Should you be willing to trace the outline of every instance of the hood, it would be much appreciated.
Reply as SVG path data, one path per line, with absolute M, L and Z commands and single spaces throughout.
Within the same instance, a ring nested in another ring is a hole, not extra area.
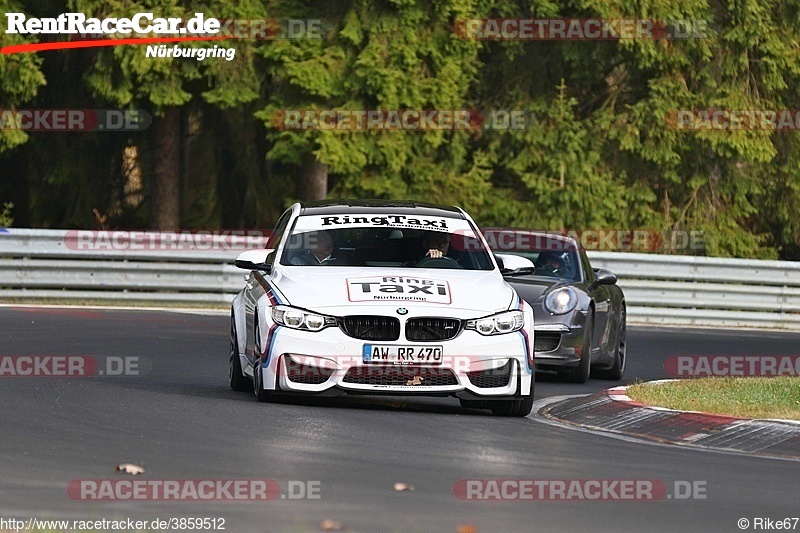
M 497 271 L 478 271 L 439 269 L 336 267 L 295 267 L 279 269 L 272 281 L 291 305 L 313 310 L 328 311 L 369 306 L 386 306 L 431 309 L 474 311 L 484 315 L 508 309 L 516 297 L 513 290 Z
M 567 286 L 575 283 L 570 280 L 540 276 L 526 276 L 522 277 L 509 278 L 509 284 L 514 288 L 521 298 L 532 305 L 543 298 L 544 294 L 548 292 L 553 288 L 561 286 Z

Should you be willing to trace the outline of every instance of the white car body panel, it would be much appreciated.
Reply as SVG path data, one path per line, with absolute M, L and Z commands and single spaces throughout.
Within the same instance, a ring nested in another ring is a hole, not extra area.
M 395 307 L 408 303 L 431 312 L 442 312 L 449 314 L 456 310 L 481 311 L 485 315 L 507 310 L 515 295 L 514 290 L 500 277 L 489 277 L 485 271 L 468 271 L 464 270 L 444 271 L 440 269 L 403 269 L 347 267 L 338 267 L 332 274 L 331 269 L 322 269 L 315 267 L 290 267 L 279 271 L 271 280 L 291 305 L 302 306 L 300 302 L 307 301 L 309 294 L 314 294 L 313 309 L 321 311 L 339 309 L 346 305 L 350 314 L 360 314 L 356 307 Z M 451 303 L 411 302 L 407 300 L 354 301 L 353 294 L 348 298 L 348 279 L 358 286 L 358 280 L 383 277 L 440 281 L 447 283 L 451 297 Z M 474 318 L 472 313 L 458 318 Z M 387 309 L 381 309 L 380 313 L 386 313 Z

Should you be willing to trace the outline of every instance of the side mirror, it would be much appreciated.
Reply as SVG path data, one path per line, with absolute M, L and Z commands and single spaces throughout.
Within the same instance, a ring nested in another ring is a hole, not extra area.
M 533 274 L 535 271 L 534 265 L 532 261 L 523 257 L 511 254 L 494 254 L 502 274 L 505 276 L 526 275 Z
M 595 282 L 600 285 L 613 285 L 617 283 L 617 276 L 612 272 L 608 270 L 604 269 L 596 269 L 595 272 L 596 279 Z
M 236 267 L 247 270 L 260 270 L 266 272 L 271 272 L 271 264 L 267 264 L 270 255 L 274 253 L 275 249 L 259 249 L 257 250 L 251 250 L 243 252 L 236 258 L 235 263 Z

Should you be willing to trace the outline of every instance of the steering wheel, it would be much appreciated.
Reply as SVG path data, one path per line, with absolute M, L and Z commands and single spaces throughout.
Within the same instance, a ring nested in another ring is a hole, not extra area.
M 453 259 L 449 257 L 434 258 L 424 257 L 414 265 L 417 267 L 426 268 L 457 268 L 462 269 L 463 267 Z
M 541 264 L 543 265 L 535 266 L 535 270 L 537 275 L 541 275 L 557 277 L 562 277 L 563 272 L 560 267 L 552 267 L 546 264 Z

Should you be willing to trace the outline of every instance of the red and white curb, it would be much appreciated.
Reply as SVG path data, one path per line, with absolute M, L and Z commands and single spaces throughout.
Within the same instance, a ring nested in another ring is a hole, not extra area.
M 652 442 L 736 453 L 743 453 L 767 457 L 800 460 L 800 421 L 749 419 L 691 411 L 682 411 L 646 405 L 631 399 L 627 394 L 628 386 L 619 386 L 587 396 L 574 397 L 548 402 L 538 410 L 539 416 L 551 421 L 591 430 Z M 650 384 L 676 380 L 660 380 Z

